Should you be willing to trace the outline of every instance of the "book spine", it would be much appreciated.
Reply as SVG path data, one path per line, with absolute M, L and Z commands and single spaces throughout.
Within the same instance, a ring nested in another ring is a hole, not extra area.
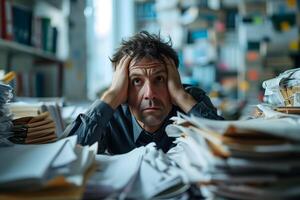
M 23 90 L 23 80 L 22 73 L 17 72 L 19 73 L 17 73 L 16 82 L 16 95 L 19 96 L 24 96 L 23 93 L 24 93 Z
M 48 29 L 46 30 L 48 31 L 46 43 L 46 51 L 51 52 L 52 52 L 53 37 L 53 31 L 51 26 L 49 25 Z
M 12 40 L 13 38 L 13 24 L 12 7 L 12 1 L 10 0 L 1 0 L 1 34 L 2 38 L 8 40 Z
M 44 94 L 44 90 L 45 86 L 44 81 L 45 80 L 44 75 L 42 72 L 36 72 L 35 77 L 35 96 L 38 97 L 42 97 L 46 96 Z
M 50 50 L 49 49 L 49 40 L 51 29 L 50 22 L 51 24 L 50 18 L 46 18 L 44 16 L 41 20 L 42 26 L 42 49 L 46 51 Z
M 21 7 L 19 6 L 13 6 L 12 11 L 13 9 L 13 14 L 14 40 L 19 43 L 27 45 L 31 45 L 31 39 L 32 19 L 32 11 Z
M 56 27 L 52 27 L 52 35 L 53 33 L 51 51 L 53 54 L 56 54 L 57 50 L 57 43 L 58 31 Z
M 1 21 L 4 21 L 4 16 L 3 18 L 4 14 L 3 9 L 3 5 L 2 1 L 4 0 L 0 0 L 0 38 L 2 38 L 2 30 L 3 30 L 2 26 L 3 22 Z
M 42 49 L 42 33 L 41 18 L 39 17 L 34 16 L 32 20 L 33 21 L 32 24 L 33 24 L 32 27 L 32 33 L 31 42 L 33 46 L 37 48 Z

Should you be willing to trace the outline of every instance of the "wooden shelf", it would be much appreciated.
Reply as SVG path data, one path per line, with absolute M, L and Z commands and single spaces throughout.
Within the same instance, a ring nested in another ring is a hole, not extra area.
M 62 95 L 63 81 L 63 76 L 64 60 L 58 58 L 52 53 L 48 52 L 29 46 L 18 43 L 17 42 L 0 39 L 0 51 L 6 52 L 8 53 L 7 58 L 6 68 L 5 71 L 11 71 L 11 68 L 12 58 L 17 55 L 24 55 L 31 56 L 34 58 L 36 58 L 35 62 L 37 63 L 41 62 L 42 63 L 48 62 L 51 63 L 55 63 L 55 65 L 58 69 L 58 81 L 57 96 L 61 97 Z
M 25 54 L 30 55 L 34 57 L 46 60 L 51 62 L 55 62 L 60 63 L 64 61 L 58 58 L 52 53 L 43 51 L 43 50 L 17 43 L 13 41 L 9 41 L 1 39 L 0 40 L 0 49 L 13 54 Z

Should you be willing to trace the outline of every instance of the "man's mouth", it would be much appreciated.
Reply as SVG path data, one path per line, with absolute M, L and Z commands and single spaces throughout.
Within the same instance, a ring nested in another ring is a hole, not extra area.
M 146 107 L 148 108 L 144 108 L 143 111 L 157 111 L 161 109 L 158 107 Z

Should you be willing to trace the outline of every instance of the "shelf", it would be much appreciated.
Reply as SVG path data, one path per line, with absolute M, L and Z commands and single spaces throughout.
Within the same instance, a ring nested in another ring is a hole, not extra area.
M 53 62 L 62 63 L 63 61 L 55 56 L 53 53 L 43 51 L 43 50 L 17 43 L 13 41 L 8 41 L 1 39 L 0 40 L 0 50 L 4 50 L 10 53 L 15 54 L 27 54 L 32 56 L 38 58 Z
M 53 53 L 42 51 L 44 50 L 39 49 L 29 46 L 17 43 L 13 41 L 9 41 L 1 39 L 0 40 L 0 51 L 7 52 L 7 60 L 6 67 L 5 71 L 11 71 L 12 69 L 11 65 L 12 61 L 12 57 L 19 54 L 20 55 L 28 55 L 33 57 L 36 58 L 36 63 L 40 62 L 43 63 L 47 62 L 54 63 L 55 63 L 55 67 L 56 65 L 58 69 L 58 81 L 57 96 L 61 97 L 62 95 L 63 81 L 63 72 L 64 60 L 57 58 Z

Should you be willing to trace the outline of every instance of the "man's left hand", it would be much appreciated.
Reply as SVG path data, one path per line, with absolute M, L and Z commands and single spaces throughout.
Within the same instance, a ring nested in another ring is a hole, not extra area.
M 166 65 L 168 75 L 168 79 L 167 84 L 170 96 L 173 104 L 179 106 L 183 111 L 187 113 L 197 102 L 195 100 L 190 94 L 185 91 L 181 82 L 180 77 L 178 70 L 175 65 L 174 61 L 170 58 L 164 57 L 165 59 L 164 58 Z

